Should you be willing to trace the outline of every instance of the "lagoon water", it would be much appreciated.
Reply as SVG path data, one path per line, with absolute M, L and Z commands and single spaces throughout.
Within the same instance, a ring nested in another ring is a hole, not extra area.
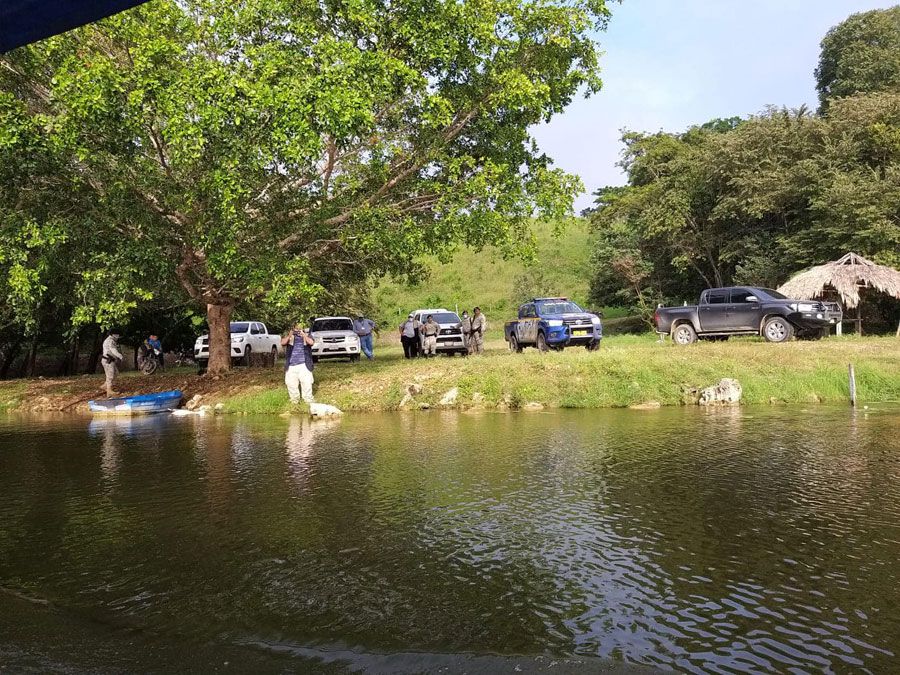
M 208 672 L 588 672 L 646 667 L 698 672 L 898 671 L 900 662 L 900 407 L 887 405 L 863 412 L 829 407 L 717 410 L 593 411 L 499 414 L 422 413 L 348 416 L 339 421 L 269 418 L 150 418 L 127 420 L 0 417 L 0 670 L 44 672 Z

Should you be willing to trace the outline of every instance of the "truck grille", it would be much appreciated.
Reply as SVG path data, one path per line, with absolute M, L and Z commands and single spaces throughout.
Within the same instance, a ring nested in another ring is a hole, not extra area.
M 345 338 L 341 337 L 324 337 L 326 338 L 322 338 L 322 342 L 325 343 L 339 343 L 344 342 Z
M 462 334 L 460 329 L 449 328 L 447 329 L 441 329 L 440 331 L 440 335 L 458 335 Z
M 565 320 L 564 325 L 571 327 L 590 327 L 592 324 L 591 320 L 587 319 L 576 319 L 572 320 Z

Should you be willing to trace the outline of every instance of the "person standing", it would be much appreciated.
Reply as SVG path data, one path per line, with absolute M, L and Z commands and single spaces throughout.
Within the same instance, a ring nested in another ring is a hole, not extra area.
M 420 324 L 411 312 L 405 322 L 399 326 L 400 337 L 404 352 L 405 359 L 411 359 L 416 357 L 418 349 L 418 332 Z
M 102 355 L 101 360 L 105 375 L 105 385 L 107 398 L 112 398 L 115 393 L 115 381 L 119 373 L 118 363 L 123 360 L 123 356 L 119 350 L 118 345 L 118 341 L 120 334 L 118 330 L 112 329 L 102 345 Z
M 432 315 L 428 315 L 425 323 L 421 327 L 421 332 L 424 338 L 423 353 L 426 358 L 432 357 L 436 356 L 437 336 L 440 330 L 439 324 L 435 322 Z
M 360 315 L 353 321 L 353 328 L 355 333 L 359 336 L 361 349 L 369 361 L 374 358 L 373 349 L 373 343 L 372 332 L 376 329 L 376 325 L 372 320 Z
M 474 313 L 471 324 L 471 336 L 470 340 L 471 348 L 469 353 L 483 354 L 483 335 L 487 327 L 486 317 L 481 312 L 480 307 L 475 307 L 473 311 Z
M 462 314 L 461 328 L 464 344 L 468 355 L 472 353 L 471 337 L 472 322 L 467 311 L 465 309 Z
M 290 333 L 281 339 L 281 343 L 285 348 L 285 382 L 292 405 L 298 403 L 302 400 L 308 403 L 314 402 L 313 393 L 314 378 L 313 374 L 314 364 L 312 350 L 314 340 L 303 329 L 298 321 Z

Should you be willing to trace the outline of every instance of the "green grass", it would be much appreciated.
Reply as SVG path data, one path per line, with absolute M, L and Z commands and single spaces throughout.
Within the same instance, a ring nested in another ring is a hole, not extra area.
M 651 335 L 611 337 L 605 340 L 599 352 L 589 353 L 580 348 L 542 354 L 530 349 L 522 354 L 509 354 L 497 339 L 489 344 L 489 352 L 480 357 L 404 361 L 397 345 L 384 341 L 378 345 L 375 362 L 318 364 L 316 400 L 334 404 L 347 411 L 374 411 L 398 409 L 410 383 L 424 388 L 405 408 L 439 407 L 440 398 L 453 387 L 459 389 L 458 408 L 477 407 L 515 409 L 533 402 L 552 408 L 624 407 L 653 401 L 665 405 L 683 405 L 688 388 L 708 386 L 727 376 L 741 381 L 744 404 L 780 404 L 848 402 L 847 363 L 855 363 L 860 402 L 900 401 L 900 343 L 894 338 L 832 338 L 817 342 L 795 342 L 775 346 L 750 337 L 721 343 L 700 343 L 686 348 L 659 342 Z M 282 414 L 290 409 L 284 389 L 277 376 L 272 376 L 271 389 L 239 395 L 225 401 L 228 411 Z
M 0 411 L 9 410 L 13 409 L 19 406 L 26 394 L 28 382 L 24 380 L 15 380 L 11 381 L 3 382 L 0 388 Z
M 390 278 L 381 279 L 373 288 L 373 298 L 378 309 L 377 319 L 384 326 L 398 325 L 411 310 L 428 307 L 445 307 L 452 310 L 471 309 L 478 304 L 495 325 L 512 318 L 518 305 L 534 295 L 557 295 L 569 297 L 579 304 L 586 305 L 591 274 L 590 263 L 592 240 L 587 221 L 583 219 L 571 219 L 557 235 L 551 225 L 539 224 L 534 225 L 537 261 L 528 267 L 519 259 L 504 259 L 498 250 L 489 247 L 481 252 L 466 248 L 460 249 L 449 262 L 442 263 L 434 257 L 424 260 L 422 278 L 412 285 Z M 604 316 L 610 318 L 624 316 L 625 310 L 618 308 L 603 308 Z

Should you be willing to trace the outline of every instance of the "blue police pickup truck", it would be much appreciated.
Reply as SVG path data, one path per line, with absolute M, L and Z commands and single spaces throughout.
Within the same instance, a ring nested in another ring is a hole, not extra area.
M 519 307 L 517 320 L 505 323 L 505 338 L 511 351 L 518 354 L 524 347 L 533 346 L 543 352 L 553 349 L 558 351 L 568 346 L 583 346 L 590 351 L 597 350 L 602 338 L 601 316 L 587 312 L 566 298 L 535 298 Z

